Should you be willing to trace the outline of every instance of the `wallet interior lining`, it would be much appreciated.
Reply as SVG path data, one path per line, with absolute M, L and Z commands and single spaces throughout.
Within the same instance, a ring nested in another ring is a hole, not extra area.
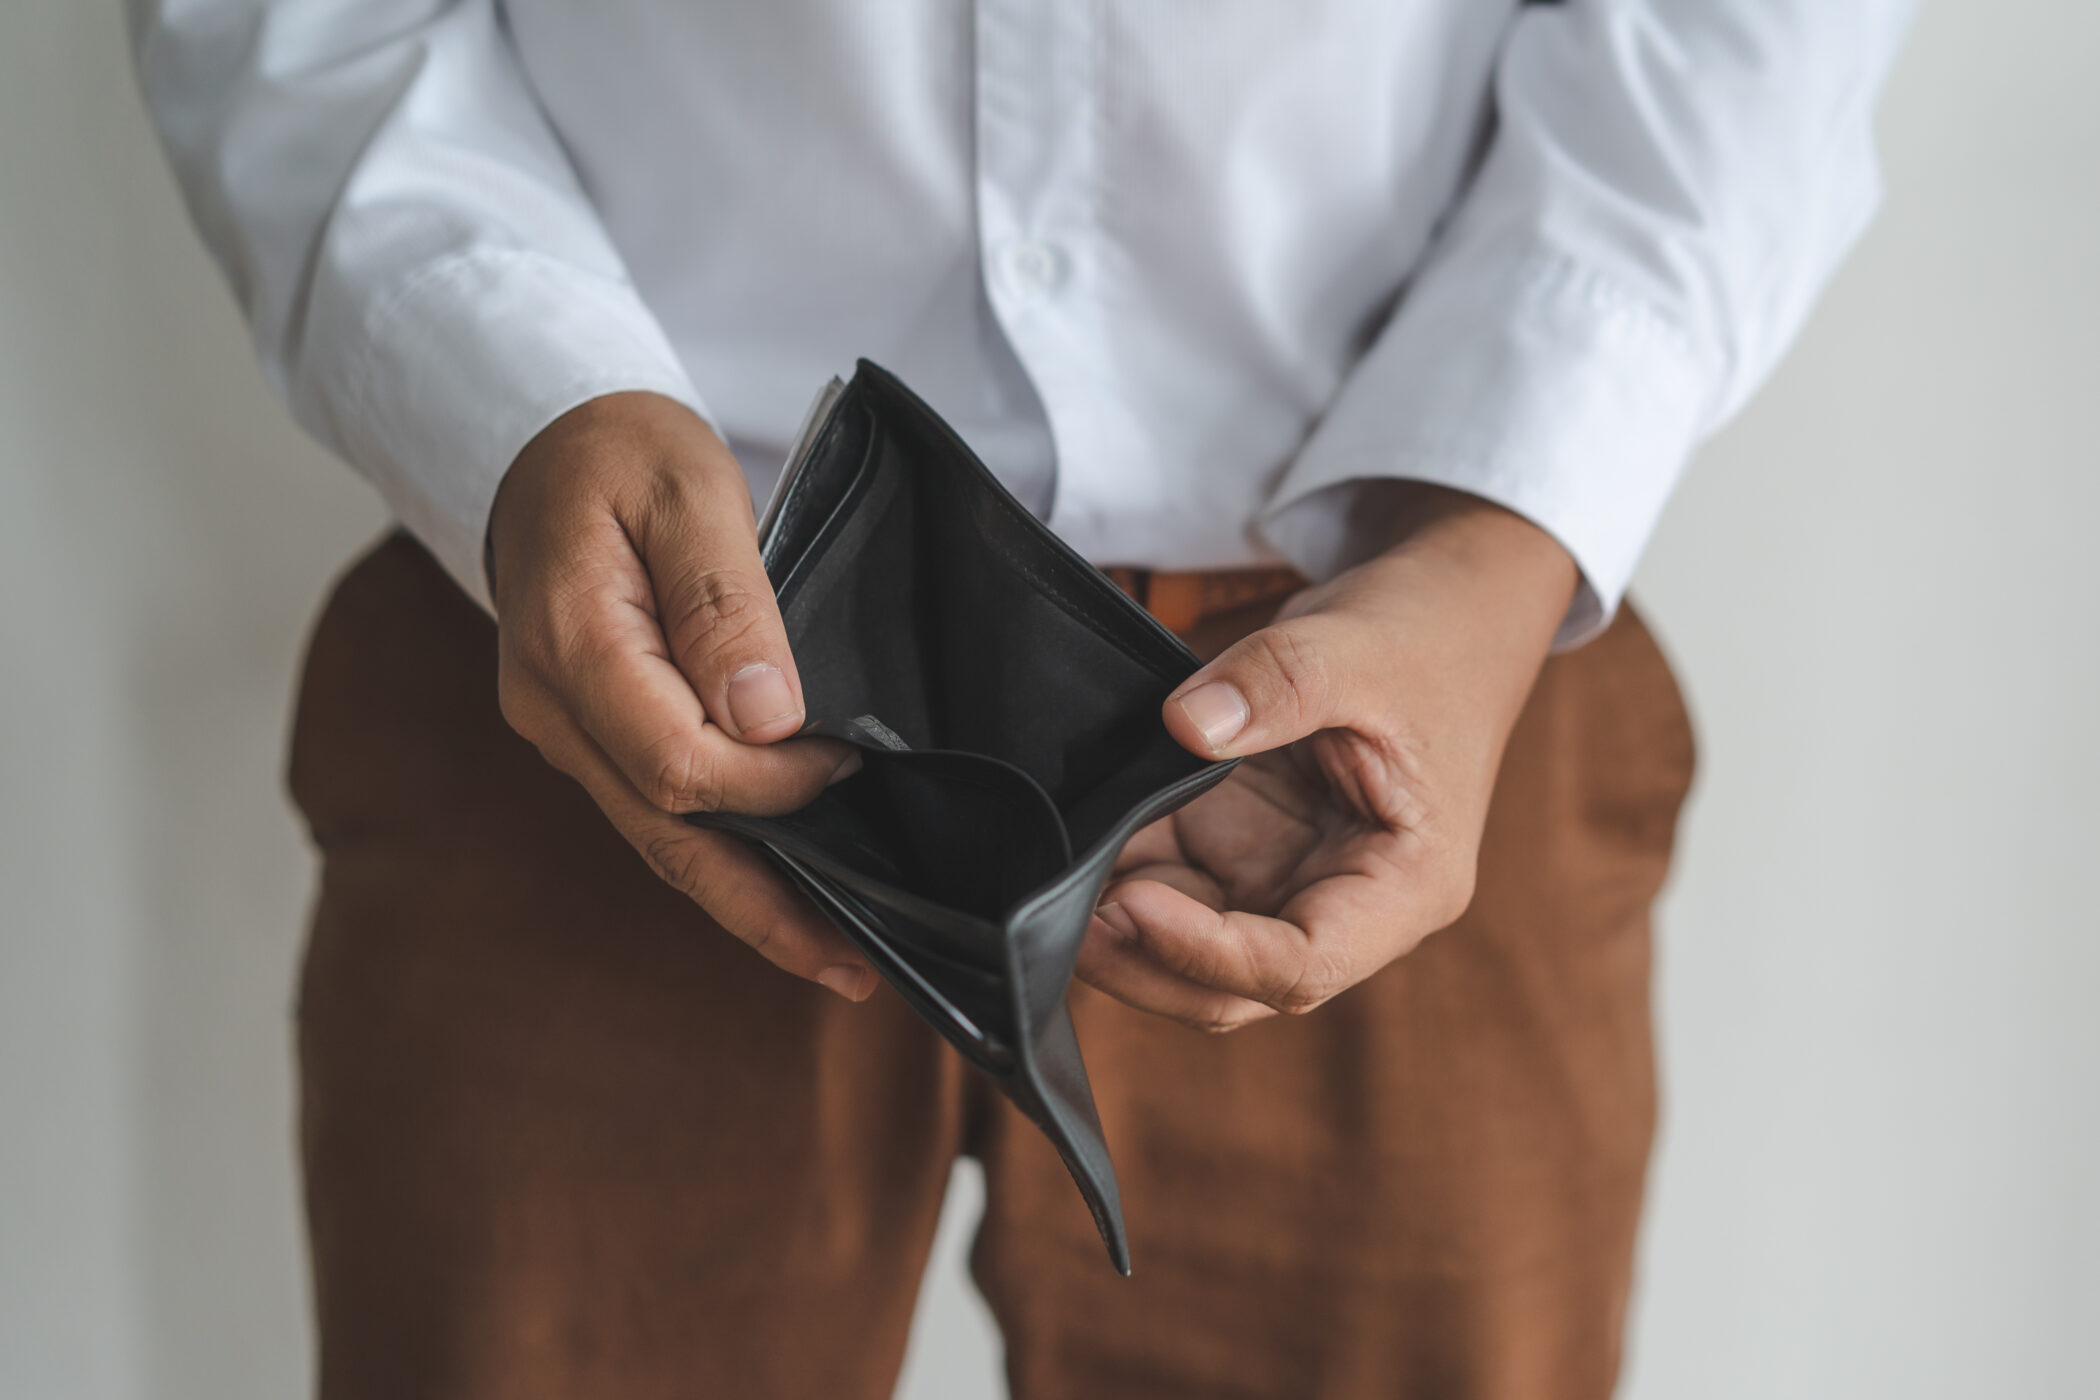
M 956 446 L 929 440 L 919 412 L 892 414 L 893 430 L 879 434 L 865 405 L 842 404 L 821 470 L 835 475 L 812 486 L 814 498 L 840 502 L 814 530 L 789 501 L 783 522 L 803 563 L 780 582 L 781 603 L 816 728 L 864 742 L 868 717 L 908 747 L 981 754 L 1020 769 L 1046 792 L 1072 849 L 1087 850 L 1139 801 L 1205 766 L 1165 734 L 1158 707 L 1188 668 L 1186 656 L 1109 608 L 1089 606 L 1077 593 L 1090 582 L 1004 491 L 956 458 Z

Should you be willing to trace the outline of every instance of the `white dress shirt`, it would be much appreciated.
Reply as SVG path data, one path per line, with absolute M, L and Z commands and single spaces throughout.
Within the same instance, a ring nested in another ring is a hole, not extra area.
M 264 364 L 302 422 L 374 481 L 400 519 L 485 603 L 480 550 L 496 485 L 522 445 L 567 408 L 613 390 L 656 390 L 700 410 L 737 450 L 761 498 L 812 393 L 865 354 L 918 389 L 1061 536 L 1097 562 L 1183 569 L 1291 561 L 1317 577 L 1345 566 L 1351 482 L 1394 477 L 1439 482 L 1508 505 L 1567 546 L 1585 580 L 1561 641 L 1579 641 L 1607 619 L 1687 455 L 1764 379 L 1877 200 L 1870 107 L 1908 14 L 1904 0 L 1338 0 L 129 0 L 141 82 L 199 226 L 246 308 Z

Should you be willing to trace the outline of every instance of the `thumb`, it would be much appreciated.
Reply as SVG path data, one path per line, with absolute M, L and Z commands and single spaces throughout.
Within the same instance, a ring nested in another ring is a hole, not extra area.
M 709 719 L 730 735 L 747 743 L 769 743 L 795 734 L 804 722 L 804 699 L 776 599 L 759 554 L 748 491 L 740 470 L 725 448 L 701 470 L 681 479 L 677 490 L 660 495 L 635 533 L 637 547 L 649 572 L 660 624 L 672 661 L 696 692 Z
M 1162 707 L 1165 725 L 1176 740 L 1192 752 L 1208 758 L 1221 759 L 1262 752 L 1285 745 L 1341 722 L 1342 686 L 1335 631 L 1330 618 L 1304 616 L 1281 621 L 1248 635 L 1193 675 L 1171 694 Z

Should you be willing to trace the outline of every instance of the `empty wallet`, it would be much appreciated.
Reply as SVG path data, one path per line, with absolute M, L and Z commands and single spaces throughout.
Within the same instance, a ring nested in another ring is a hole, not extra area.
M 949 426 L 894 376 L 863 359 L 850 383 L 831 382 L 813 406 L 759 527 L 762 553 L 801 677 L 810 733 L 846 740 L 863 751 L 863 768 L 787 817 L 702 813 L 688 819 L 753 841 L 843 931 L 894 989 L 1044 1132 L 1072 1174 L 1118 1270 L 1130 1270 L 1118 1188 L 1065 999 L 1078 951 L 1117 852 L 1131 834 L 1221 781 L 1234 766 L 1190 755 L 1162 727 L 1161 703 L 1199 664 L 1184 645 L 1012 497 Z

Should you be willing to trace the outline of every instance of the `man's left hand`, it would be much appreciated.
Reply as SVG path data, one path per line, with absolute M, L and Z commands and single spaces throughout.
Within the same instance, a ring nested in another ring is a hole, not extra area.
M 1246 757 L 1230 780 L 1130 841 L 1097 910 L 1078 964 L 1081 978 L 1124 1002 L 1207 1030 L 1229 1030 L 1280 1012 L 1304 1013 L 1375 972 L 1463 913 L 1472 896 L 1477 854 L 1501 753 L 1573 594 L 1577 570 L 1557 541 L 1516 515 L 1461 493 L 1395 484 L 1388 517 L 1397 543 L 1368 562 L 1292 599 L 1271 625 L 1249 635 L 1193 675 L 1163 705 L 1166 727 L 1183 746 L 1207 758 Z

